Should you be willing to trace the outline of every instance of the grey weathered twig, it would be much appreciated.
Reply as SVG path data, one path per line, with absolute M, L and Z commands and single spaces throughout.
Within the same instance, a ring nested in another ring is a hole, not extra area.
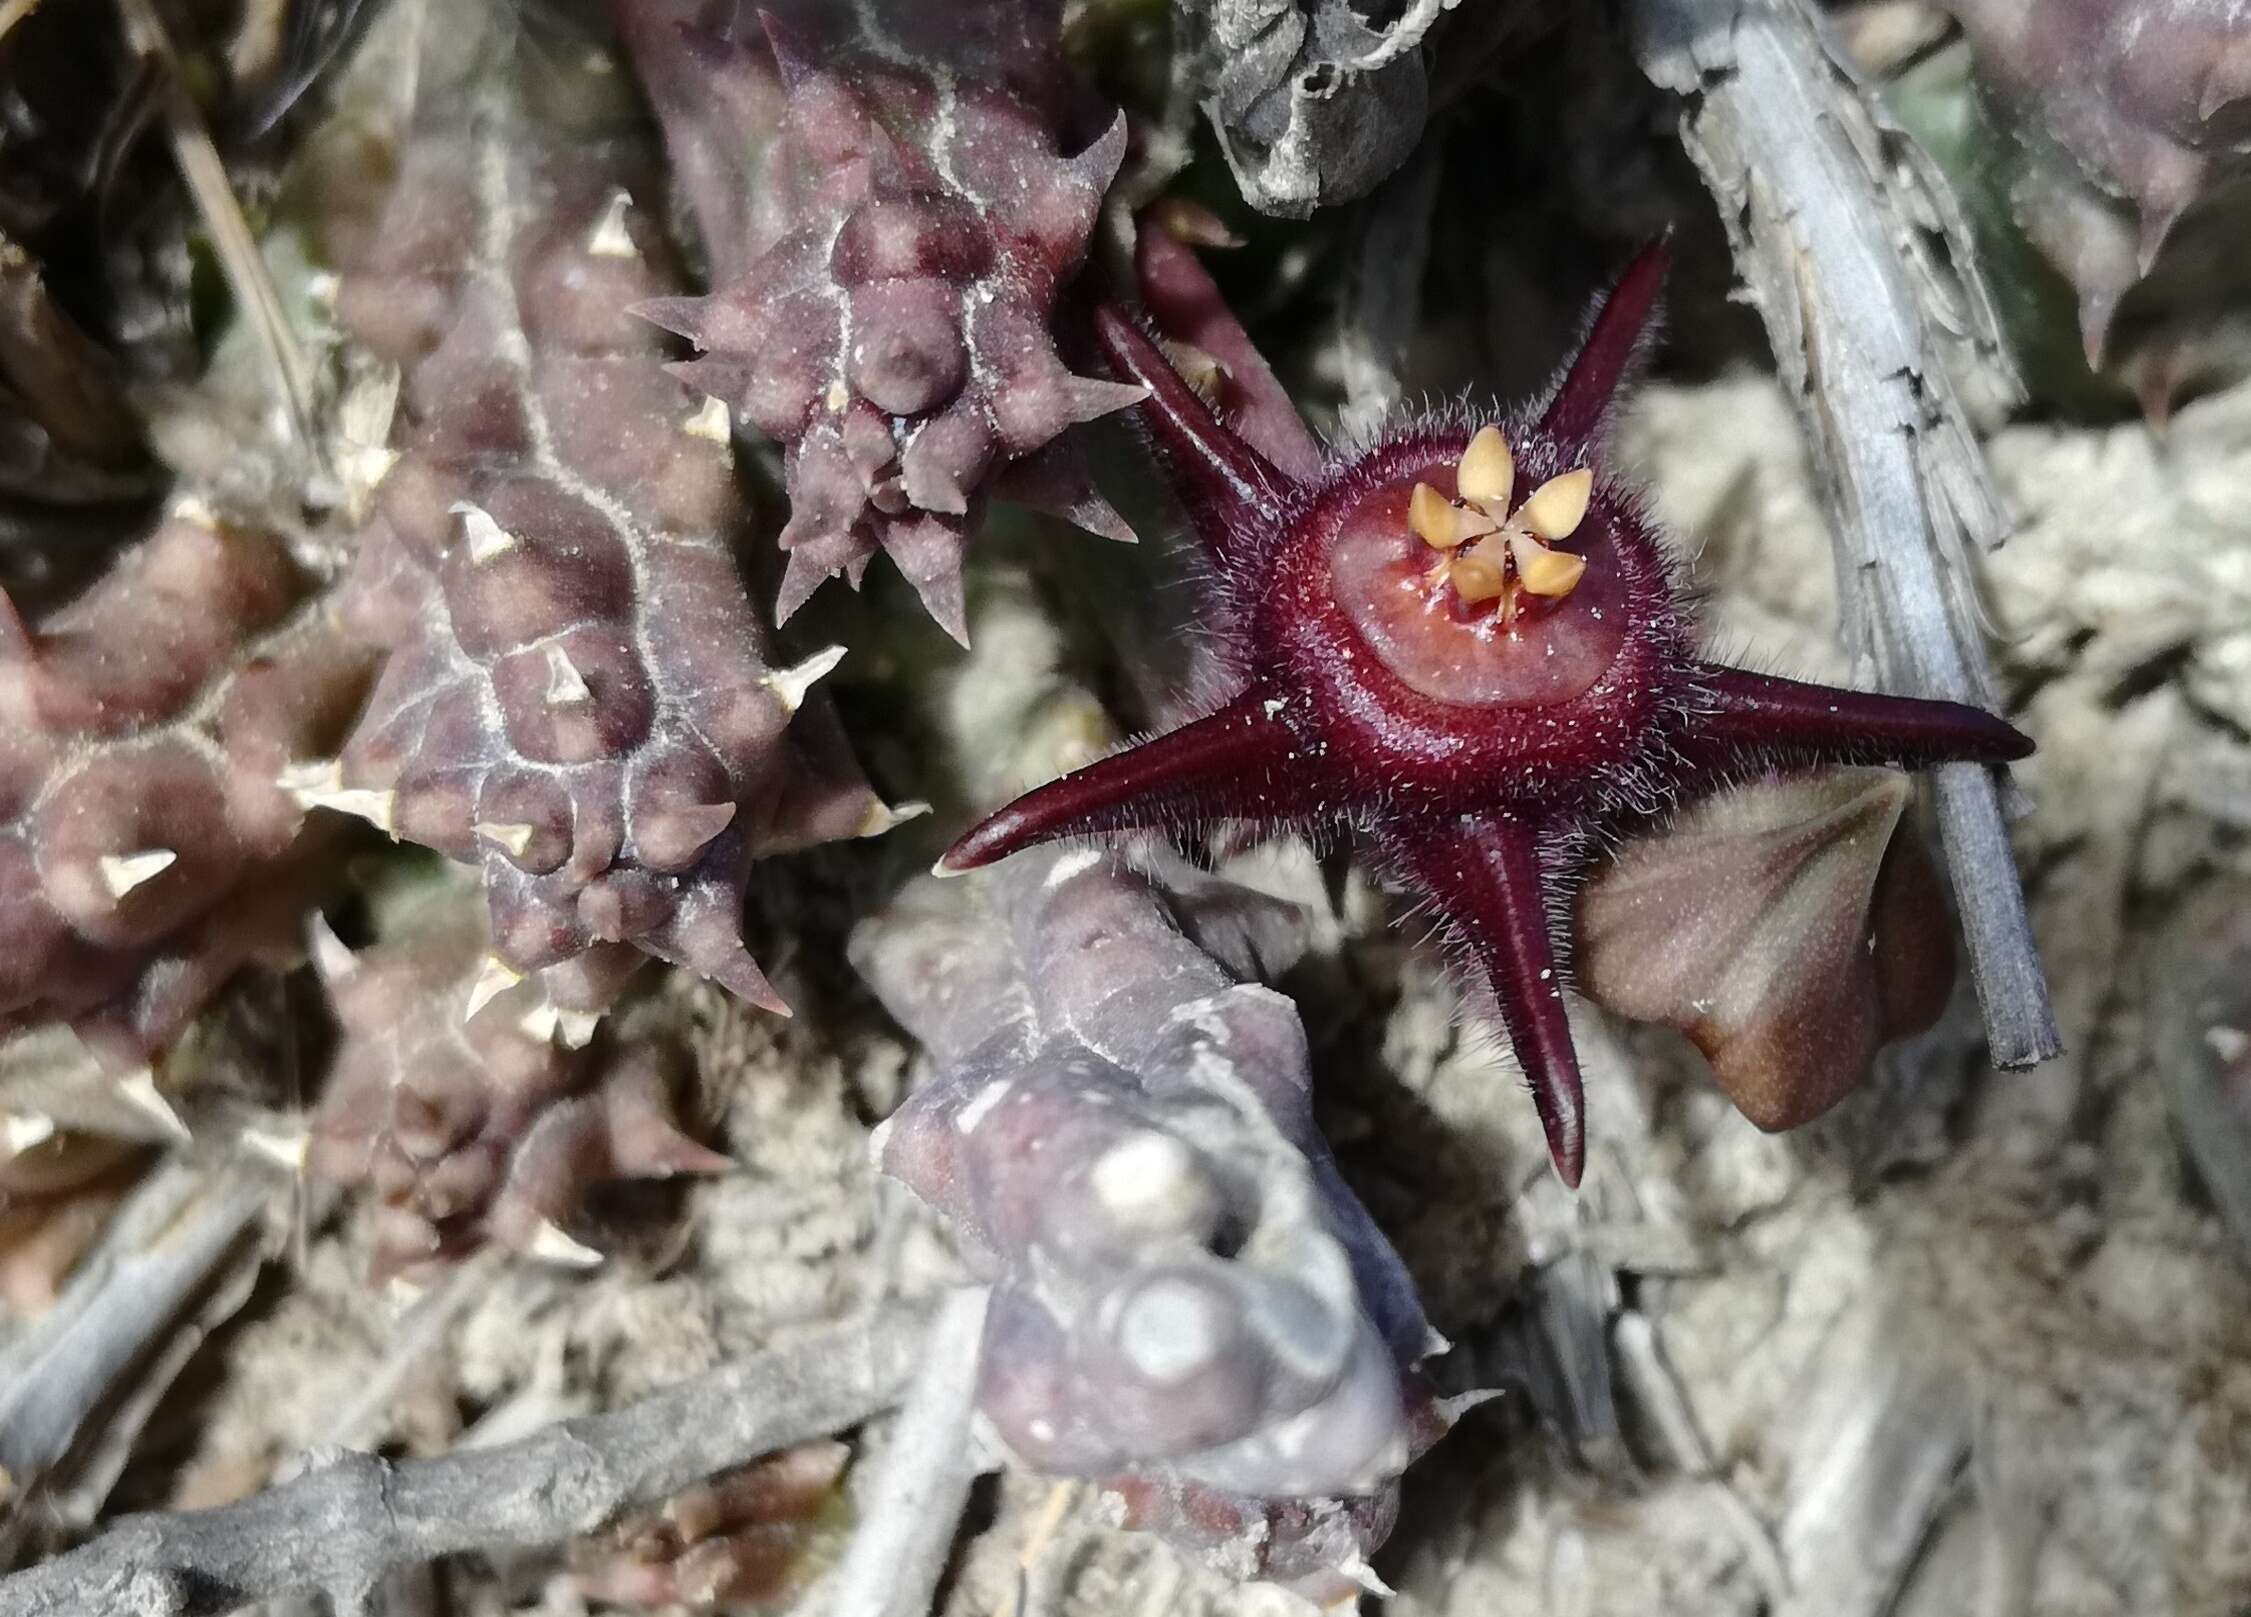
M 340 1610 L 358 1610 L 388 1571 L 454 1553 L 549 1544 L 590 1531 L 629 1507 L 657 1501 L 697 1480 L 780 1448 L 847 1428 L 897 1400 L 922 1358 L 927 1310 L 899 1303 L 755 1358 L 696 1376 L 623 1410 L 562 1421 L 519 1443 L 394 1464 L 366 1454 L 340 1454 L 290 1483 L 224 1508 L 131 1517 L 69 1555 L 0 1580 L 0 1617 L 72 1617 L 91 1611 L 122 1617 L 193 1617 L 300 1590 L 322 1590 Z
M 1676 1469 L 1710 1484 L 1714 1508 L 1743 1550 L 1746 1561 L 1770 1605 L 1778 1607 L 1788 1598 L 1791 1582 L 1769 1527 L 1730 1481 L 1697 1420 L 1688 1395 L 1649 1315 L 1632 1308 L 1620 1312 L 1612 1331 L 1617 1379 Z
M 931 1329 L 922 1367 L 884 1451 L 863 1506 L 861 1523 L 836 1574 L 836 1594 L 827 1617 L 927 1617 L 978 1468 L 972 1449 L 971 1427 L 988 1290 L 968 1287 L 946 1299 Z
M 1896 1610 L 1903 1585 L 1968 1460 L 1979 1392 L 1927 1335 L 1933 1325 L 1865 1297 L 1837 1321 L 1824 1344 L 1825 1365 L 1835 1367 L 1805 1394 L 1789 1415 L 1786 1458 L 1792 1498 L 1777 1525 L 1779 1544 L 1792 1587 L 1781 1617 L 1879 1617 Z
M 1934 351 L 1939 333 L 1953 332 L 1998 353 L 1989 309 L 1969 265 L 1967 240 L 1944 189 L 1909 142 L 1885 125 L 1830 54 L 1803 0 L 1634 0 L 1637 46 L 1650 77 L 1687 98 L 1680 134 L 1718 202 L 1787 387 L 1797 404 L 1829 511 L 1847 643 L 1890 687 L 1919 695 L 1990 704 L 1992 689 L 1965 550 L 1999 543 L 2007 521 L 1970 428 Z M 2060 1043 L 2011 854 L 1995 775 L 1978 765 L 1950 765 L 1935 772 L 1937 807 L 1994 1061 L 2005 1068 L 2030 1065 L 2059 1053 Z M 1924 249 L 1925 231 L 1947 240 L 1952 268 Z
M 0 1356 L 0 1558 L 9 1555 L 39 1520 L 80 1526 L 98 1511 L 150 1413 L 208 1332 L 241 1307 L 264 1256 L 252 1233 L 270 1193 L 264 1181 L 223 1163 L 181 1163 L 160 1172 L 129 1201 L 54 1310 Z
M 320 440 L 314 425 L 313 388 L 310 365 L 291 328 L 255 238 L 227 176 L 224 162 L 183 82 L 181 65 L 159 12 L 151 0 L 117 0 L 127 39 L 133 49 L 159 66 L 165 75 L 163 108 L 176 163 L 211 235 L 214 252 L 276 375 L 288 423 L 299 449 L 310 458 L 320 455 Z

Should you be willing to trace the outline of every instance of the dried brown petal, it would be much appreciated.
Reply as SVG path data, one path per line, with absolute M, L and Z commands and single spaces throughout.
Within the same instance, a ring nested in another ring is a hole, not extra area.
M 832 1563 L 848 1534 L 850 1513 L 840 1484 L 851 1453 L 843 1443 L 823 1440 L 799 1446 L 729 1473 L 674 1497 L 658 1510 L 630 1517 L 575 1554 L 578 1591 L 585 1597 L 640 1609 L 684 1605 L 695 1610 L 752 1610 L 780 1606 Z
M 1928 858 L 1902 817 L 1914 794 L 1910 777 L 1886 769 L 1835 769 L 1814 774 L 1759 778 L 1702 800 L 1657 833 L 1630 841 L 1594 875 L 1579 900 L 1579 975 L 1585 993 L 1617 1014 L 1680 1029 L 1704 1051 L 1721 1086 L 1748 1119 L 1770 1131 L 1795 1127 L 1825 1112 L 1859 1083 L 1884 1042 L 1930 1025 L 1943 1005 L 1955 972 L 1951 930 Z

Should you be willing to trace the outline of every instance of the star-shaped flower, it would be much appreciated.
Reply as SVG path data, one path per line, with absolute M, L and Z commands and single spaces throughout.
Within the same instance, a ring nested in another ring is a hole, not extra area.
M 1260 829 L 1346 828 L 1363 834 L 1395 879 L 1427 904 L 1478 970 L 1532 1088 L 1558 1173 L 1575 1186 L 1584 1163 L 1582 1087 L 1564 1003 L 1563 895 L 1602 829 L 1765 768 L 1837 763 L 1997 762 L 2025 756 L 2032 743 L 2000 718 L 1961 704 L 1828 688 L 1702 661 L 1672 556 L 1628 484 L 1605 465 L 1604 425 L 1642 342 L 1666 267 L 1661 245 L 1638 257 L 1602 306 L 1582 348 L 1542 406 L 1498 424 L 1449 418 L 1408 420 L 1348 459 L 1322 456 L 1301 428 L 1281 430 L 1271 373 L 1241 365 L 1247 396 L 1221 403 L 1270 446 L 1265 454 L 1217 417 L 1139 324 L 1113 307 L 1097 314 L 1100 343 L 1119 378 L 1150 390 L 1142 409 L 1220 577 L 1213 610 L 1233 688 L 1207 715 L 1025 795 L 973 829 L 940 861 L 941 872 L 965 871 L 1053 838 L 1242 821 Z M 1183 287 L 1215 299 L 1185 250 L 1151 230 L 1141 242 L 1142 282 L 1154 305 Z

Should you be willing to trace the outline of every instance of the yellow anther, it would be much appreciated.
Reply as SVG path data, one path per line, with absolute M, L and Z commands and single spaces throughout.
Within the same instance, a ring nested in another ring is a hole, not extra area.
M 1502 596 L 1507 587 L 1503 567 L 1496 561 L 1479 554 L 1472 554 L 1457 558 L 1450 569 L 1449 579 L 1458 597 L 1466 603 L 1473 606 Z
M 1570 595 L 1584 575 L 1587 565 L 1585 558 L 1575 554 L 1548 549 L 1529 536 L 1511 535 L 1507 545 L 1524 589 L 1535 596 L 1558 598 Z
M 1493 515 L 1476 506 L 1454 506 L 1455 532 L 1458 540 L 1466 541 L 1481 538 L 1501 530 L 1504 523 Z
M 1591 497 L 1592 473 L 1588 468 L 1580 468 L 1548 480 L 1530 495 L 1515 515 L 1517 524 L 1542 538 L 1559 539 L 1572 534 L 1584 518 Z
M 1490 508 L 1493 514 L 1505 514 L 1514 485 L 1514 462 L 1511 450 L 1498 428 L 1490 424 L 1478 429 L 1459 463 L 1457 485 L 1461 499 Z
M 1415 484 L 1409 502 L 1409 527 L 1443 557 L 1425 573 L 1426 582 L 1442 588 L 1450 585 L 1459 601 L 1471 606 L 1497 601 L 1500 623 L 1506 628 L 1517 617 L 1521 594 L 1557 600 L 1571 594 L 1588 569 L 1584 556 L 1550 550 L 1543 541 L 1566 538 L 1582 524 L 1591 499 L 1593 473 L 1583 466 L 1548 480 L 1535 489 L 1513 513 L 1509 508 L 1515 481 L 1514 455 L 1498 426 L 1488 424 L 1475 432 L 1457 467 L 1458 501 L 1449 501 L 1429 484 Z M 1490 546 L 1475 543 L 1498 534 Z
M 1460 531 L 1456 510 L 1448 500 L 1429 484 L 1417 483 L 1412 491 L 1409 508 L 1409 526 L 1427 544 L 1438 549 L 1451 549 L 1463 543 L 1467 535 Z

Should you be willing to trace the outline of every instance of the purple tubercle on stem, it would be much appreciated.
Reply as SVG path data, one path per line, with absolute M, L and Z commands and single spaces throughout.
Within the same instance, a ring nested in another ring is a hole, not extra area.
M 784 621 L 831 577 L 858 587 L 878 551 L 888 556 L 939 624 L 966 642 L 962 568 L 988 493 L 1048 511 L 1108 538 L 1132 535 L 1092 487 L 1067 429 L 1135 403 L 1137 390 L 1071 372 L 1053 340 L 1057 302 L 1083 262 L 1102 199 L 1126 153 L 1126 119 L 1075 119 L 1052 9 L 974 0 L 934 7 L 919 0 L 870 0 L 855 6 L 788 0 L 750 17 L 686 0 L 611 0 L 695 211 L 717 282 L 707 297 L 647 303 L 638 312 L 703 350 L 674 373 L 781 446 L 792 517 L 778 540 L 789 559 L 775 605 Z

